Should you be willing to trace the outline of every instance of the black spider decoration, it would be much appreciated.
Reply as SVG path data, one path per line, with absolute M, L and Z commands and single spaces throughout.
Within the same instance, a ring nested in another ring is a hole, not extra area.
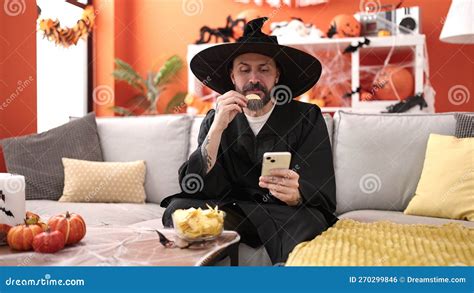
M 200 38 L 194 44 L 200 44 L 209 43 L 213 35 L 217 44 L 219 42 L 219 38 L 222 39 L 222 42 L 229 42 L 231 39 L 235 41 L 234 33 L 233 28 L 241 23 L 241 21 L 244 26 L 246 24 L 246 20 L 240 18 L 235 20 L 234 21 L 230 15 L 227 18 L 225 27 L 215 28 L 211 28 L 207 26 L 201 27 L 200 32 Z

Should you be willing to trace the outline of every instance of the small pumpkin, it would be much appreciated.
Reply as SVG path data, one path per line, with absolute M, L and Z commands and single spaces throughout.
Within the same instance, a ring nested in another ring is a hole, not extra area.
M 375 93 L 376 98 L 380 100 L 403 100 L 412 95 L 414 90 L 414 79 L 412 73 L 407 69 L 401 66 L 389 65 L 380 71 L 376 77 L 373 84 L 373 89 Z
M 35 236 L 32 243 L 32 246 L 35 252 L 46 253 L 53 253 L 58 251 L 65 247 L 65 238 L 61 231 L 51 231 L 49 227 L 47 230 Z
M 40 225 L 43 229 L 44 232 L 47 228 L 47 224 L 42 221 L 39 215 L 36 214 L 32 212 L 28 211 L 26 213 L 26 221 L 27 221 L 31 224 L 36 224 Z
M 330 38 L 337 37 L 335 38 L 355 37 L 360 37 L 361 28 L 360 23 L 351 15 L 345 14 L 341 14 L 336 16 L 331 20 L 329 29 L 326 35 Z
M 32 243 L 35 236 L 43 232 L 43 228 L 34 220 L 30 219 L 31 220 L 25 220 L 25 224 L 21 224 L 11 228 L 8 232 L 7 237 L 7 242 L 10 248 L 21 251 L 28 251 L 32 249 Z
M 59 231 L 63 234 L 65 241 L 66 245 L 74 244 L 78 242 L 85 236 L 86 232 L 86 226 L 85 222 L 81 216 L 77 214 L 73 213 L 66 212 L 66 213 L 55 216 L 49 219 L 48 225 L 52 231 Z

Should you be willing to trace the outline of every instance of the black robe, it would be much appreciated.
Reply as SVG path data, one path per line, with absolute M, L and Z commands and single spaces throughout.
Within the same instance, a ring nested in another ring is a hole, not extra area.
M 166 198 L 161 205 L 166 207 L 172 199 L 178 197 L 182 198 L 205 199 L 221 202 L 220 206 L 228 204 L 237 204 L 256 227 L 261 240 L 264 244 L 273 263 L 285 261 L 289 253 L 298 243 L 312 239 L 338 220 L 333 214 L 336 206 L 336 189 L 331 147 L 328 132 L 320 108 L 315 105 L 296 101 L 276 106 L 267 121 L 256 137 L 252 131 L 244 114 L 240 112 L 223 132 L 216 163 L 208 174 L 204 174 L 205 162 L 201 153 L 201 146 L 214 119 L 215 110 L 210 110 L 202 122 L 198 138 L 198 148 L 190 155 L 189 160 L 182 165 L 179 171 L 179 179 L 182 184 L 186 175 L 197 174 L 202 177 L 202 191 L 192 194 L 182 193 Z M 291 207 L 270 195 L 268 190 L 258 186 L 262 165 L 262 157 L 265 152 L 281 152 L 283 151 L 291 152 L 292 156 L 290 168 L 299 174 L 299 190 L 304 202 L 301 206 Z

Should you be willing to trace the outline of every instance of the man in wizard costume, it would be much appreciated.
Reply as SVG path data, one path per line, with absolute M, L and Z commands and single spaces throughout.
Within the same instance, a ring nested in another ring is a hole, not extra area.
M 171 214 L 177 209 L 197 208 L 216 205 L 226 212 L 225 229 L 236 230 L 241 236 L 241 241 L 253 247 L 264 245 L 273 263 L 284 262 L 293 248 L 300 242 L 312 239 L 336 222 L 337 218 L 333 215 L 336 205 L 336 189 L 331 147 L 328 132 L 320 108 L 315 105 L 292 100 L 313 87 L 321 75 L 321 64 L 315 57 L 297 49 L 279 45 L 276 37 L 264 34 L 261 29 L 267 18 L 259 18 L 249 22 L 244 29 L 244 35 L 235 42 L 213 46 L 198 53 L 190 62 L 191 70 L 198 79 L 221 95 L 217 98 L 216 107 L 207 113 L 201 125 L 198 140 L 198 147 L 180 168 L 179 176 L 182 192 L 164 199 L 161 205 L 167 208 L 163 216 L 163 224 L 167 227 L 172 226 Z M 264 152 L 290 152 L 292 157 L 289 169 L 273 169 L 271 176 L 261 176 L 263 156 Z

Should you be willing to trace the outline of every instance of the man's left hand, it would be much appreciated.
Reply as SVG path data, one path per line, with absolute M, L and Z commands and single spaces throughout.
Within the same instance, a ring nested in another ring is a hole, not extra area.
M 298 205 L 301 201 L 301 195 L 299 191 L 299 174 L 294 171 L 290 169 L 274 169 L 270 171 L 271 176 L 260 176 L 259 181 L 259 185 L 260 187 L 269 189 L 270 193 L 277 198 L 285 203 L 290 206 Z

